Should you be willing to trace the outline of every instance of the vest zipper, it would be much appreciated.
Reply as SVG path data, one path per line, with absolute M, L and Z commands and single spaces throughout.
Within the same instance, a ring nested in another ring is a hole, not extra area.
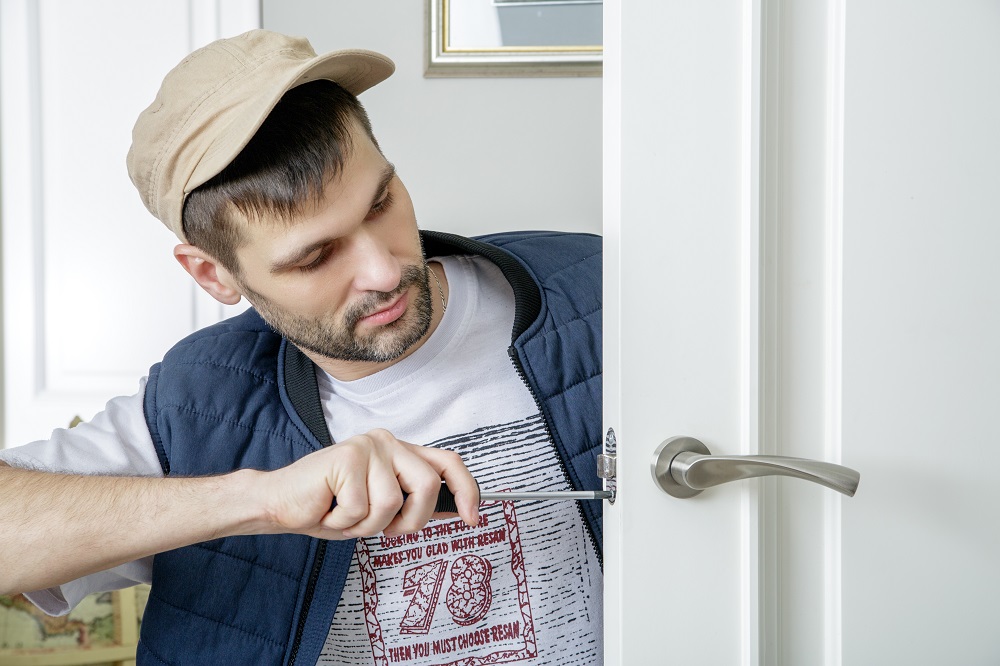
M 548 438 L 555 445 L 555 441 L 549 419 L 540 400 L 528 380 L 519 356 L 515 347 L 511 345 L 508 349 L 508 354 L 518 375 L 528 390 L 542 416 Z M 603 551 L 598 545 L 597 539 L 589 520 L 584 513 L 580 502 L 575 502 L 577 510 L 588 534 L 591 544 L 595 551 L 600 565 L 603 571 Z M 572 483 L 570 474 L 561 454 L 557 449 L 557 460 L 564 477 Z
M 287 666 L 294 666 L 304 632 L 309 611 L 325 556 L 327 545 L 326 540 L 319 540 L 317 547 L 316 556 L 307 584 L 302 607 L 296 631 Z

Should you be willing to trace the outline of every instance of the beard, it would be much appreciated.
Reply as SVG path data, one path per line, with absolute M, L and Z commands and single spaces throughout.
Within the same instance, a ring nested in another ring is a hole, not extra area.
M 397 359 L 422 338 L 429 328 L 432 317 L 432 302 L 427 263 L 420 266 L 407 265 L 402 268 L 400 284 L 391 292 L 368 292 L 362 299 L 348 307 L 340 321 L 333 312 L 316 318 L 290 313 L 245 285 L 241 286 L 254 307 L 269 326 L 300 348 L 336 360 L 382 363 Z M 415 285 L 416 297 L 400 318 L 362 335 L 357 332 L 358 322 Z

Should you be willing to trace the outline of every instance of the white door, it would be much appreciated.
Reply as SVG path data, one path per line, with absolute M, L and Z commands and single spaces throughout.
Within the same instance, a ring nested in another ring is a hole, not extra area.
M 605 422 L 617 438 L 617 500 L 605 510 L 607 664 L 998 664 L 1000 659 L 997 619 L 1000 575 L 1000 322 L 1000 3 L 984 0 L 869 0 L 681 2 L 614 0 L 605 3 Z M 853 499 L 800 479 L 768 478 L 722 484 L 688 500 L 671 497 L 653 485 L 649 459 L 662 440 L 681 434 L 698 438 L 715 454 L 791 456 L 843 464 L 862 473 Z
M 171 257 L 172 235 L 143 208 L 124 166 L 137 114 L 151 102 L 163 76 L 188 52 L 222 35 L 235 34 L 261 25 L 258 0 L 200 0 L 196 2 L 111 0 L 0 0 L 0 252 L 3 336 L 0 411 L 0 449 L 47 437 L 55 427 L 67 427 L 75 416 L 88 420 L 111 396 L 133 394 L 139 379 L 170 345 L 189 333 L 245 308 L 220 305 L 194 284 Z

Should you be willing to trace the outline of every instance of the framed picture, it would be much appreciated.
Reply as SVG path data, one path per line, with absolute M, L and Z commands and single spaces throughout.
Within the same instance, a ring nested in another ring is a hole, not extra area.
M 90 595 L 66 616 L 49 618 L 22 596 L 0 596 L 0 664 L 7 666 L 68 666 L 94 664 L 134 665 L 139 626 L 149 587 L 142 585 L 114 592 Z
M 603 30 L 603 0 L 426 0 L 426 77 L 466 76 L 600 76 L 602 72 Z

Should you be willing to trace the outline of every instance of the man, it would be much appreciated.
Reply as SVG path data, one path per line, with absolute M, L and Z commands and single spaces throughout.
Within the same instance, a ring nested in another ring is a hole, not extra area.
M 477 484 L 488 490 L 594 489 L 594 450 L 600 441 L 600 240 L 592 236 L 533 232 L 472 239 L 418 230 L 409 194 L 377 143 L 356 95 L 392 74 L 392 62 L 375 52 L 343 51 L 317 56 L 307 41 L 261 30 L 213 44 L 192 54 L 167 75 L 157 97 L 136 123 L 127 167 L 148 209 L 181 238 L 175 258 L 208 293 L 225 304 L 247 298 L 255 309 L 185 338 L 153 367 L 136 395 L 115 399 L 89 423 L 3 454 L 0 470 L 0 591 L 25 591 L 46 612 L 65 613 L 87 593 L 152 581 L 137 658 L 143 664 L 486 663 L 591 664 L 601 661 L 600 506 L 595 503 L 479 503 Z M 455 495 L 458 514 L 433 514 L 442 479 Z

